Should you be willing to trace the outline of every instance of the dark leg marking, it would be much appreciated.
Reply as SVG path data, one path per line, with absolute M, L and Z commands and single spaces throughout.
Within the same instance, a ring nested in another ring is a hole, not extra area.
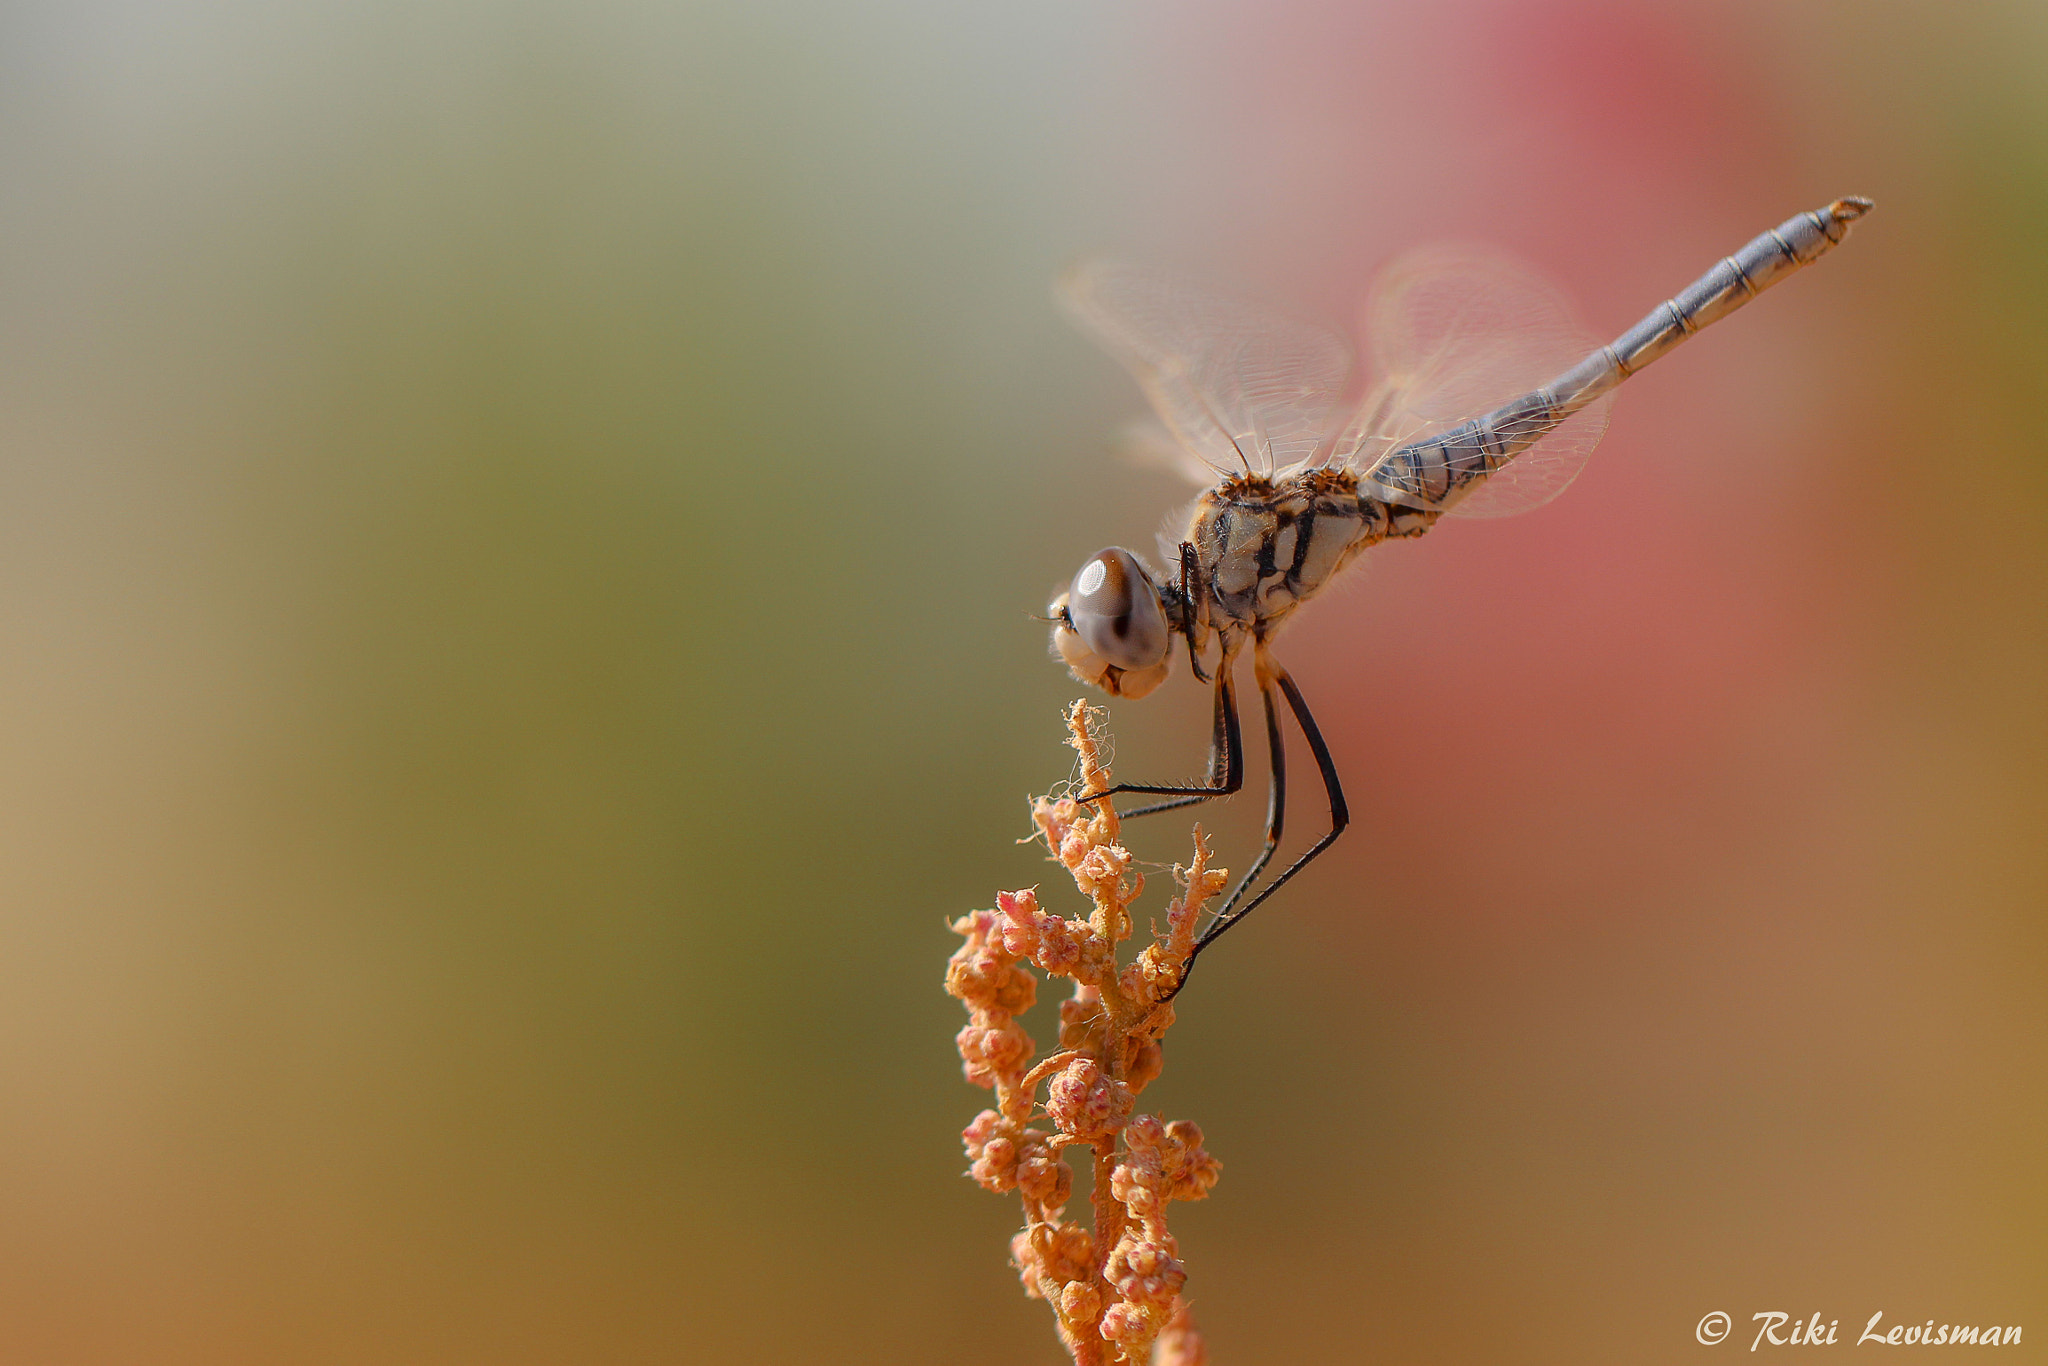
M 1256 671 L 1266 726 L 1270 760 L 1269 802 L 1263 848 L 1248 871 L 1242 876 L 1216 916 L 1219 921 L 1230 917 L 1232 909 L 1262 873 L 1277 850 L 1284 828 L 1286 792 L 1286 768 L 1284 740 L 1273 691 L 1273 680 L 1261 650 Z
M 1263 661 L 1281 690 L 1316 761 L 1329 800 L 1331 829 L 1241 908 L 1214 921 L 1197 942 L 1184 969 L 1181 979 L 1167 999 L 1184 987 L 1199 954 L 1268 899 L 1271 895 L 1329 847 L 1348 826 L 1349 816 L 1335 764 L 1306 703 L 1290 675 L 1268 656 Z
M 1174 799 L 1121 813 L 1125 820 L 1237 793 L 1244 784 L 1244 756 L 1233 679 L 1236 643 L 1225 643 L 1215 678 L 1215 707 L 1208 773 L 1205 784 L 1158 785 L 1119 783 L 1101 792 L 1076 799 L 1086 802 L 1128 793 L 1169 796 Z
M 1183 541 L 1180 546 L 1180 574 L 1179 589 L 1183 611 L 1182 632 L 1185 639 L 1192 672 L 1197 680 L 1205 683 L 1211 681 L 1202 664 L 1196 642 L 1197 591 L 1196 548 L 1192 543 Z

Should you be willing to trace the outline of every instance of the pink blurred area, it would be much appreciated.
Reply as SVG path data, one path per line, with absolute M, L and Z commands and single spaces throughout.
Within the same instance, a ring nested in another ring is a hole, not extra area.
M 1419 849 L 1476 823 L 1507 868 L 1586 867 L 1602 852 L 1667 848 L 1694 828 L 1712 848 L 1713 809 L 1735 785 L 1813 781 L 1843 722 L 1817 703 L 1854 676 L 1858 606 L 1889 587 L 1887 573 L 1843 574 L 1833 535 L 1855 535 L 1865 497 L 1840 485 L 1883 476 L 1885 443 L 1868 398 L 1887 387 L 1875 335 L 1899 234 L 1879 211 L 1845 251 L 1625 388 L 1593 469 L 1557 504 L 1522 522 L 1445 524 L 1425 545 L 1382 548 L 1366 584 L 1288 642 L 1304 673 L 1326 677 L 1341 698 L 1328 723 L 1344 748 L 1372 753 L 1371 767 L 1402 775 L 1383 833 L 1393 849 Z M 1248 257 L 1362 280 L 1379 257 L 1418 238 L 1452 232 L 1506 244 L 1565 282 L 1597 334 L 1616 335 L 1716 259 L 1792 213 L 1862 189 L 1855 156 L 1817 174 L 1812 141 L 1784 136 L 1801 113 L 1745 30 L 1675 6 L 1453 5 L 1397 17 L 1336 7 L 1281 24 L 1227 22 L 1216 40 L 1237 73 L 1215 118 L 1242 148 L 1314 143 L 1318 179 L 1286 174 L 1257 199 L 1268 222 L 1354 225 L 1328 253 L 1287 240 L 1243 242 Z M 1544 788 L 1573 773 L 1568 802 Z

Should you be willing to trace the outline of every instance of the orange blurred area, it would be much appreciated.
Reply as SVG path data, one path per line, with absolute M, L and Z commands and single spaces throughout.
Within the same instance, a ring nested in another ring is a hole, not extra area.
M 1342 326 L 1380 263 L 1417 242 L 1481 239 L 1538 264 L 1611 336 L 1762 229 L 1847 193 L 1878 201 L 1846 247 L 1628 384 L 1588 472 L 1550 508 L 1383 547 L 1279 642 L 1346 774 L 1355 826 L 1339 847 L 1203 961 L 1145 1104 L 1199 1122 L 1225 1171 L 1212 1198 L 1173 1215 L 1212 1361 L 1636 1362 L 1684 1358 L 1712 1310 L 1747 1344 L 1754 1314 L 2018 1325 L 2047 1342 L 2048 476 L 2035 419 L 2048 340 L 2048 26 L 2027 6 L 1506 3 L 1166 7 L 256 5 L 14 5 L 0 19 L 0 1015 L 0 1363 L 1055 1362 L 1061 1349 L 1005 1262 L 1017 1208 L 965 1181 L 957 1133 L 986 1101 L 958 1075 L 944 921 L 1012 887 L 1066 894 L 1031 846 L 1023 800 L 1068 776 L 1058 712 L 1074 694 L 1030 614 L 1101 546 L 1141 549 L 1187 489 L 1112 452 L 1138 391 L 1057 317 L 1050 282 L 1088 251 L 1195 263 Z M 1186 678 L 1110 712 L 1121 777 L 1175 782 L 1199 768 L 1207 700 Z M 1260 801 L 1205 816 L 1232 867 L 1256 849 Z M 1132 829 L 1141 859 L 1185 859 L 1187 824 Z

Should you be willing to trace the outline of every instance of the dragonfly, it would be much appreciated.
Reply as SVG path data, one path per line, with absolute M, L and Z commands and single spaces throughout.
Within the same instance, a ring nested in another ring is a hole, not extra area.
M 1053 651 L 1077 680 L 1120 698 L 1143 698 L 1169 677 L 1176 640 L 1184 643 L 1191 673 L 1214 690 L 1209 762 L 1203 781 L 1175 784 L 1119 783 L 1082 801 L 1128 794 L 1163 798 L 1125 814 L 1133 818 L 1239 793 L 1247 767 L 1234 674 L 1247 644 L 1263 711 L 1270 778 L 1263 847 L 1195 943 L 1175 992 L 1184 986 L 1198 956 L 1333 845 L 1351 820 L 1336 764 L 1301 690 L 1269 646 L 1294 613 L 1372 545 L 1424 535 L 1442 516 L 1515 514 L 1544 504 L 1570 484 L 1602 437 L 1613 392 L 1626 378 L 1840 244 L 1873 201 L 1848 196 L 1764 232 L 1605 346 L 1582 330 L 1558 292 L 1527 268 L 1482 248 L 1424 247 L 1388 265 L 1367 297 L 1363 328 L 1377 379 L 1360 382 L 1349 345 L 1335 333 L 1153 268 L 1096 261 L 1076 267 L 1060 284 L 1065 310 L 1137 378 L 1159 421 L 1148 444 L 1203 486 L 1176 541 L 1161 537 L 1167 573 L 1156 572 L 1128 548 L 1110 547 L 1090 558 L 1049 606 Z M 1261 887 L 1283 835 L 1288 796 L 1283 704 L 1313 756 L 1328 803 L 1328 830 Z

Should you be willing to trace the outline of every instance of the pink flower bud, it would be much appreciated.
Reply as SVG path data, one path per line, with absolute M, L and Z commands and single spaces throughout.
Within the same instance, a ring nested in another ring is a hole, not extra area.
M 961 1134 L 969 1158 L 979 1158 L 987 1142 L 992 1138 L 1011 1131 L 1014 1127 L 998 1110 L 984 1108 Z
M 1026 1228 L 1013 1237 L 1010 1244 L 1013 1264 L 1017 1269 L 1027 1297 L 1043 1298 L 1039 1286 L 1046 1270 L 1032 1228 Z
M 1144 1338 L 1150 1330 L 1148 1318 L 1142 1311 L 1126 1303 L 1120 1302 L 1110 1306 L 1104 1313 L 1100 1322 L 1099 1333 L 1107 1341 L 1130 1341 Z
M 1104 1075 L 1094 1058 L 1080 1058 L 1070 1064 L 1053 1078 L 1047 1089 L 1046 1112 L 1065 1132 L 1089 1142 L 1098 1141 L 1115 1132 L 1128 1116 L 1132 1102 L 1128 1089 Z
M 1018 1161 L 1016 1172 L 1017 1187 L 1022 1195 L 1045 1209 L 1056 1210 L 1064 1206 L 1071 1195 L 1073 1175 L 1071 1167 L 1050 1150 L 1033 1144 Z
M 980 1156 L 970 1164 L 969 1175 L 982 1187 L 994 1193 L 1000 1193 L 1016 1188 L 1017 1145 L 1008 1137 L 996 1137 L 987 1141 Z
M 1119 1243 L 1105 1268 L 1105 1275 L 1129 1303 L 1144 1305 L 1162 1305 L 1180 1290 L 1185 1281 L 1185 1271 L 1173 1253 L 1171 1236 L 1162 1234 L 1156 1239 L 1132 1230 Z
M 990 1069 L 999 1073 L 1020 1072 L 1034 1051 L 1034 1045 L 1028 1033 L 1018 1026 L 1012 1024 L 1001 1028 L 992 1028 L 984 1031 L 979 1041 L 982 1060 Z
M 1143 1148 L 1156 1148 L 1163 1142 L 1168 1131 L 1166 1126 L 1153 1114 L 1141 1114 L 1132 1118 L 1125 1132 L 1125 1143 L 1134 1151 Z

